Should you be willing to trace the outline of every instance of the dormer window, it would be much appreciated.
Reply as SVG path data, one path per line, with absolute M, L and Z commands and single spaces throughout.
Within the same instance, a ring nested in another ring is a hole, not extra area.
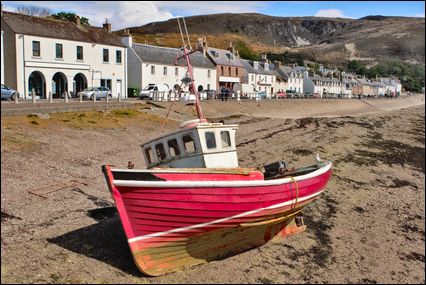
M 233 60 L 234 59 L 233 55 L 228 53 L 227 56 L 230 60 Z
M 255 61 L 254 63 L 253 61 L 253 67 L 254 69 L 258 69 L 259 67 L 259 63 Z
M 264 69 L 267 70 L 269 70 L 269 64 L 267 63 L 264 64 Z

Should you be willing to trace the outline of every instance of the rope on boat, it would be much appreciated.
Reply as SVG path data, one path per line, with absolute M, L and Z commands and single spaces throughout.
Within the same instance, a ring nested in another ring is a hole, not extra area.
M 299 187 L 297 182 L 294 177 L 291 176 L 289 177 L 295 185 L 296 187 L 296 198 L 294 203 L 292 204 L 291 209 L 294 209 L 296 206 L 298 201 L 299 193 Z

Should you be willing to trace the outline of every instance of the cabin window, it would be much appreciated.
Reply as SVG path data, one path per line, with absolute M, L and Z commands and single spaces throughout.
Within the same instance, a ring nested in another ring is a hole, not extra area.
M 222 147 L 230 147 L 231 145 L 231 143 L 229 131 L 221 131 L 221 141 Z
M 216 143 L 215 136 L 214 132 L 205 132 L 205 136 L 207 148 L 210 149 L 216 148 Z
M 191 135 L 184 135 L 182 138 L 184 145 L 184 146 L 186 153 L 195 153 L 195 142 L 192 137 Z
M 159 161 L 166 159 L 166 154 L 164 146 L 161 142 L 159 145 L 158 143 L 155 147 L 157 155 Z
M 148 164 L 150 164 L 154 163 L 153 156 L 154 158 L 152 148 L 146 148 L 145 150 L 145 154 Z
M 180 154 L 180 152 L 177 140 L 175 139 L 173 139 L 168 141 L 168 145 L 170 154 L 172 157 L 179 156 Z

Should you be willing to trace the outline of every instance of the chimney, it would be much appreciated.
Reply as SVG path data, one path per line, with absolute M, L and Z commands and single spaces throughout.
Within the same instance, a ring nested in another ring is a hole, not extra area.
M 281 67 L 282 63 L 279 61 L 275 60 L 274 62 L 274 66 L 276 70 L 277 69 Z
M 121 38 L 121 42 L 127 47 L 129 48 L 130 47 L 131 49 L 132 45 L 132 38 L 131 34 L 130 34 L 128 29 L 125 29 L 123 32 L 123 34 Z
M 110 24 L 107 17 L 106 20 L 104 24 L 103 23 L 103 28 L 109 32 L 111 32 L 111 22 Z
M 232 42 L 230 42 L 230 44 L 228 48 L 226 49 L 229 51 L 234 55 L 235 55 L 235 49 L 232 44 Z
M 81 24 L 81 21 L 80 16 L 76 15 L 74 19 L 74 23 L 78 26 L 82 25 Z
M 260 55 L 261 57 L 260 61 L 263 63 L 265 63 L 269 60 L 267 60 L 267 55 L 266 54 L 262 54 Z
M 207 56 L 207 51 L 208 47 L 206 37 L 204 36 L 203 35 L 202 39 L 203 55 L 206 56 Z

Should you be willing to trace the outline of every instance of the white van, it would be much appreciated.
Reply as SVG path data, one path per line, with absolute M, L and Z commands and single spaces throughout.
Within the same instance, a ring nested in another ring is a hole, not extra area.
M 167 84 L 148 84 L 144 89 L 140 91 L 139 98 L 139 99 L 143 100 L 144 99 L 148 99 L 152 100 L 156 94 L 157 94 L 163 97 L 163 98 L 167 98 L 168 94 L 169 88 Z

